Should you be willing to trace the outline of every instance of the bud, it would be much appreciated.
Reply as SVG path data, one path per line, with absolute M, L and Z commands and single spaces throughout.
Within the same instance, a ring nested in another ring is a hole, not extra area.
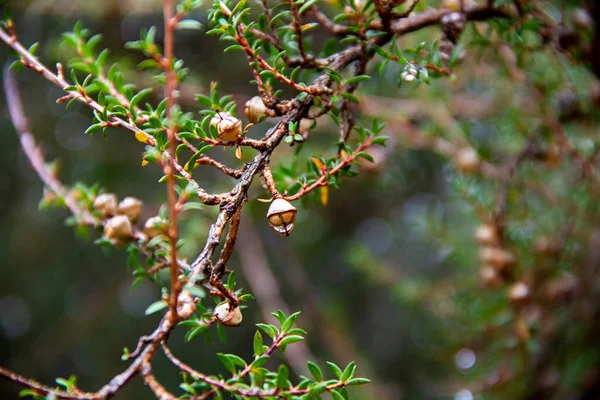
M 497 270 L 493 266 L 485 265 L 480 268 L 479 273 L 480 278 L 482 283 L 484 287 L 489 288 L 496 288 L 502 285 L 503 280 Z
M 127 216 L 130 220 L 135 221 L 139 218 L 142 210 L 142 203 L 139 199 L 132 197 L 126 197 L 119 203 L 118 208 L 118 212 L 119 214 Z
M 307 139 L 310 131 L 310 129 L 313 123 L 313 120 L 305 118 L 299 122 L 298 127 L 298 133 L 305 139 Z
M 530 296 L 530 290 L 527 284 L 523 282 L 517 282 L 510 287 L 508 293 L 508 297 L 511 303 L 515 305 L 521 305 L 529 300 Z
M 577 8 L 573 11 L 572 20 L 575 28 L 582 31 L 586 31 L 592 28 L 594 24 L 594 21 L 588 12 L 588 11 L 583 8 Z
M 255 96 L 246 102 L 245 109 L 245 114 L 251 123 L 255 124 L 261 121 L 265 117 L 267 116 L 267 112 L 268 110 L 260 96 Z
M 476 229 L 475 233 L 475 237 L 480 244 L 486 246 L 492 246 L 498 244 L 498 234 L 494 226 L 490 224 L 483 224 Z
M 122 215 L 118 215 L 109 219 L 106 224 L 104 229 L 104 233 L 106 237 L 115 242 L 121 242 L 122 240 L 130 238 L 132 235 L 132 226 L 130 220 L 126 216 Z
M 454 161 L 457 169 L 464 173 L 470 174 L 475 172 L 479 170 L 480 164 L 480 160 L 476 150 L 470 147 L 465 147 L 457 151 L 454 156 Z
M 515 261 L 515 257 L 509 252 L 500 248 L 494 247 L 483 247 L 480 252 L 480 256 L 482 260 L 485 264 L 491 265 L 499 271 L 502 271 L 514 265 Z
M 214 315 L 217 319 L 220 322 L 227 326 L 235 327 L 240 325 L 242 321 L 242 314 L 239 308 L 237 307 L 233 309 L 233 312 L 230 312 L 230 305 L 227 301 L 217 306 L 214 311 Z
M 407 67 L 409 68 L 405 68 L 401 75 L 402 80 L 409 82 L 413 81 L 417 78 L 418 72 L 414 67 Z
M 156 217 L 149 218 L 146 222 L 144 226 L 144 233 L 150 238 L 155 237 L 163 233 L 166 227 L 166 222 L 160 216 L 154 216 Z
M 107 217 L 111 216 L 115 214 L 117 209 L 117 196 L 111 193 L 106 193 L 100 195 L 95 198 L 93 205 L 94 209 L 100 212 L 103 217 Z

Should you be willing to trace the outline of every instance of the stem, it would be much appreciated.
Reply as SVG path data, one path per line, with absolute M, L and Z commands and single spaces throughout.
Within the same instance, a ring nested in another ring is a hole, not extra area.
M 172 0 L 163 0 L 164 24 L 165 35 L 164 48 L 164 55 L 163 66 L 166 78 L 165 91 L 165 98 L 167 99 L 166 116 L 169 123 L 167 130 L 169 145 L 169 153 L 172 159 L 175 159 L 177 143 L 176 142 L 176 127 L 172 117 L 172 110 L 175 104 L 174 94 L 176 83 L 176 74 L 172 67 L 174 52 L 174 37 L 175 21 L 173 15 L 173 7 Z M 176 205 L 177 201 L 175 189 L 175 179 L 173 169 L 171 165 L 166 165 L 164 169 L 167 176 L 167 184 L 169 211 L 171 222 L 169 230 L 171 269 L 171 294 L 170 299 L 171 313 L 171 317 L 177 319 L 177 300 L 182 287 L 178 279 L 177 256 L 178 225 L 177 225 L 178 211 Z

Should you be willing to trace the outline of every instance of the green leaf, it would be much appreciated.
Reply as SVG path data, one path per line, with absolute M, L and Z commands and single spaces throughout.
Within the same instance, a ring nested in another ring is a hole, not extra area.
M 182 19 L 176 26 L 177 29 L 192 29 L 197 30 L 201 28 L 202 24 L 199 22 L 195 20 L 191 19 Z
M 287 345 L 298 342 L 305 339 L 303 338 L 305 337 L 294 335 L 290 335 L 292 336 L 287 336 L 283 338 L 280 342 L 281 347 L 282 346 Z
M 277 336 L 278 332 L 277 328 L 276 327 L 272 325 L 262 324 L 257 324 L 255 325 L 266 333 L 266 334 L 272 338 L 274 338 Z
M 367 384 L 371 382 L 369 379 L 365 378 L 353 378 L 355 379 L 351 379 L 348 381 L 348 385 L 352 386 L 361 385 Z
M 228 355 L 221 353 L 217 353 L 217 355 L 220 361 L 230 373 L 234 374 L 236 373 L 236 369 L 234 364 L 232 360 L 228 357 Z
M 346 400 L 343 395 L 338 392 L 334 390 L 335 391 L 331 391 L 330 394 L 333 400 Z
M 289 387 L 288 378 L 288 370 L 286 366 L 282 365 L 281 365 L 278 370 L 276 381 L 276 387 L 282 389 L 286 389 Z
M 307 362 L 308 368 L 311 374 L 316 381 L 322 381 L 323 379 L 323 375 L 321 369 L 314 363 L 310 361 Z
M 355 372 L 356 368 L 355 362 L 353 361 L 348 364 L 348 365 L 343 372 L 343 373 L 340 379 L 344 382 L 352 378 Z
M 254 353 L 259 356 L 263 354 L 262 350 L 263 346 L 263 339 L 261 333 L 257 330 L 254 337 L 253 346 Z
M 167 302 L 163 300 L 159 300 L 151 304 L 145 311 L 145 315 L 149 315 L 157 312 L 169 306 Z
M 335 363 L 327 361 L 326 363 L 330 368 L 334 374 L 338 379 L 341 379 L 343 373 L 342 371 Z
M 371 79 L 372 78 L 368 75 L 357 75 L 359 76 L 352 77 L 344 81 L 345 85 L 353 84 Z
M 281 331 L 285 333 L 288 332 L 295 322 L 299 316 L 301 312 L 299 311 L 289 316 L 284 322 L 281 327 Z

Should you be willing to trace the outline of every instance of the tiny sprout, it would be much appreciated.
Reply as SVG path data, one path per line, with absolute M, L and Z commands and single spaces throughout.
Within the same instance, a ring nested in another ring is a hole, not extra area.
M 240 120 L 234 117 L 228 112 L 218 113 L 211 119 L 210 124 L 216 127 L 217 129 L 219 139 L 229 141 L 236 141 L 241 136 L 242 132 L 242 124 Z
M 226 302 L 217 306 L 214 310 L 214 315 L 218 321 L 227 326 L 235 327 L 240 325 L 243 319 L 241 311 L 238 307 L 234 308 L 232 312 L 230 310 L 230 303 Z
M 132 197 L 126 197 L 119 203 L 118 208 L 118 214 L 124 215 L 128 217 L 132 221 L 136 221 L 140 217 L 142 209 L 142 201 L 136 198 Z
M 96 197 L 93 203 L 93 208 L 100 212 L 103 217 L 107 217 L 111 216 L 115 214 L 117 210 L 117 196 L 111 193 L 105 193 L 107 194 L 102 194 Z
M 144 226 L 144 233 L 150 238 L 156 237 L 162 233 L 164 229 L 165 225 L 165 221 L 159 216 L 155 216 L 148 219 Z
M 278 198 L 273 201 L 267 213 L 267 218 L 270 225 L 276 232 L 284 236 L 289 236 L 294 227 L 295 219 L 296 221 L 297 209 L 292 204 L 282 198 Z
M 122 215 L 118 215 L 109 219 L 106 224 L 104 229 L 104 233 L 107 238 L 115 242 L 119 242 L 132 236 L 132 226 L 130 220 L 126 216 Z
M 251 123 L 255 124 L 261 121 L 265 117 L 267 116 L 267 108 L 262 100 L 259 96 L 255 96 L 246 102 L 245 109 L 245 114 Z

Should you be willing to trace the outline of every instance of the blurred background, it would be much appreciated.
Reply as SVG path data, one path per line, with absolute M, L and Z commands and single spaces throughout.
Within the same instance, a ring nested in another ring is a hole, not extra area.
M 492 162 L 521 147 L 524 133 L 540 122 L 526 113 L 528 98 L 492 52 L 468 51 L 454 79 L 434 80 L 432 85 L 398 87 L 398 70 L 391 66 L 359 90 L 362 118 L 377 116 L 389 122 L 383 134 L 390 136 L 389 147 L 373 149 L 374 163 L 365 163 L 359 177 L 344 180 L 339 190 L 330 190 L 328 204 L 324 207 L 315 196 L 299 208 L 297 225 L 288 239 L 271 231 L 265 218 L 267 205 L 256 200 L 270 197 L 257 181 L 244 209 L 239 241 L 228 268 L 237 270 L 238 284 L 256 297 L 245 312 L 242 327 L 227 330 L 228 346 L 199 339 L 184 345 L 183 330 L 176 330 L 170 342 L 175 353 L 204 373 L 225 372 L 215 354 L 218 350 L 251 358 L 254 323 L 275 321 L 268 314 L 280 307 L 287 312 L 304 311 L 297 324 L 309 332 L 306 346 L 291 354 L 301 366 L 306 356 L 320 364 L 358 362 L 358 374 L 372 379 L 374 384 L 355 390 L 358 399 L 421 399 L 528 398 L 535 361 L 522 361 L 543 345 L 532 340 L 522 344 L 511 329 L 513 317 L 503 289 L 491 290 L 480 283 L 479 247 L 472 234 L 482 221 L 472 199 L 485 206 L 493 203 L 494 184 L 477 177 L 458 179 L 453 164 L 406 137 L 418 133 L 459 143 L 471 143 Z M 95 245 L 96 233 L 85 240 L 63 223 L 68 215 L 64 209 L 37 210 L 44 188 L 28 163 L 9 118 L 4 96 L 0 100 L 0 365 L 52 386 L 55 378 L 77 375 L 80 389 L 95 391 L 127 366 L 120 359 L 123 347 L 134 348 L 138 338 L 155 328 L 159 315 L 144 316 L 145 307 L 160 298 L 160 288 L 144 282 L 132 293 L 125 249 L 109 251 Z M 145 201 L 143 218 L 153 216 L 166 199 L 165 186 L 156 182 L 162 175 L 156 166 L 140 167 L 142 147 L 129 133 L 112 128 L 105 135 L 85 136 L 92 114 L 80 104 L 56 104 L 61 91 L 30 70 L 17 75 L 32 132 L 49 160 L 58 160 L 63 183 L 97 183 L 120 198 L 133 195 Z M 124 43 L 137 39 L 141 28 L 157 25 L 161 41 L 161 2 L 154 0 L 4 0 L 0 3 L 13 9 L 16 30 L 22 44 L 40 43 L 39 58 L 50 66 L 73 55 L 59 41 L 78 19 L 93 33 L 101 33 L 113 59 L 128 72 L 125 77 L 139 88 L 153 84 L 150 75 L 134 72 L 141 56 L 123 49 Z M 199 9 L 192 15 L 204 24 L 202 31 L 179 31 L 176 40 L 176 53 L 192 71 L 181 89 L 182 108 L 192 111 L 201 108 L 192 100 L 195 93 L 207 94 L 210 81 L 219 81 L 221 94 L 233 94 L 240 116 L 245 101 L 256 94 L 244 54 L 237 52 L 222 53 L 223 43 L 206 34 L 206 9 Z M 555 349 L 563 357 L 556 364 L 556 398 L 578 398 L 597 377 L 598 346 L 575 324 L 571 326 L 572 341 L 558 341 Z M 548 105 L 558 107 L 563 94 L 591 92 L 594 81 L 582 66 L 568 67 L 568 86 L 562 74 L 565 62 L 543 53 L 529 72 L 548 83 Z M 510 233 L 522 239 L 521 252 L 543 234 L 553 234 L 562 225 L 584 214 L 569 214 L 565 208 L 522 207 L 514 219 L 523 222 Z M 327 119 L 320 119 L 303 147 L 280 146 L 272 159 L 273 168 L 292 165 L 295 152 L 302 167 L 312 155 L 334 155 L 338 129 Z M 203 245 L 215 210 L 187 211 L 182 217 L 183 257 L 192 260 Z M 232 180 L 207 168 L 197 168 L 195 177 L 212 192 L 230 188 Z M 159 353 L 155 374 L 171 389 L 176 391 L 180 378 Z M 149 398 L 151 393 L 135 378 L 116 398 Z M 564 182 L 573 177 L 559 167 L 553 177 L 559 203 L 571 194 Z M 439 28 L 430 28 L 400 41 L 407 46 L 440 36 Z M 584 128 L 574 127 L 582 142 L 598 132 L 593 112 Z M 0 399 L 17 398 L 18 386 L 0 380 Z M 233 165 L 241 165 L 232 154 L 215 148 L 214 156 Z M 259 138 L 268 126 L 264 123 L 252 129 L 249 136 Z M 14 60 L 0 45 L 0 65 Z M 558 269 L 568 271 L 574 258 L 566 258 Z M 442 2 L 428 1 L 421 7 L 438 6 Z

